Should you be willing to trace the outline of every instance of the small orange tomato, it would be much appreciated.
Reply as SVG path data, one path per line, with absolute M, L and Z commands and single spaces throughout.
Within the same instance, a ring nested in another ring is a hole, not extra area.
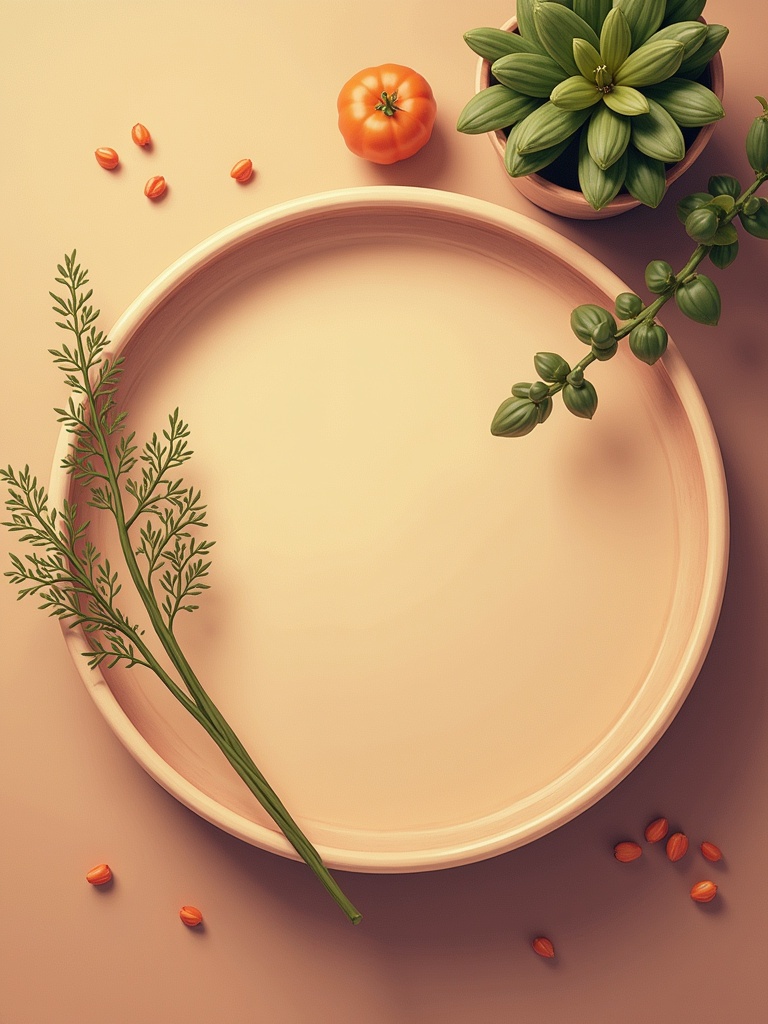
M 115 150 L 109 147 L 101 147 L 95 150 L 95 157 L 100 166 L 106 169 L 111 170 L 118 166 L 119 160 L 118 154 Z
M 391 164 L 414 155 L 429 141 L 436 117 L 436 102 L 431 88 L 425 79 L 411 68 L 396 63 L 363 69 L 344 84 L 339 94 L 337 102 L 339 129 L 348 148 L 356 155 L 377 164 Z
M 198 908 L 191 906 L 183 906 L 178 913 L 183 923 L 189 927 L 194 927 L 200 924 L 203 921 L 202 914 Z

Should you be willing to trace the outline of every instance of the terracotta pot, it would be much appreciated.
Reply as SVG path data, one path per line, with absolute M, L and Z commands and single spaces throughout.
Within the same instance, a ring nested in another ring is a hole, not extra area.
M 580 191 L 563 187 L 550 181 L 541 174 L 531 175 L 510 179 L 519 192 L 535 205 L 554 214 L 575 219 L 603 219 L 623 213 L 642 204 L 628 193 L 622 192 L 601 210 L 595 210 Z M 710 140 L 717 122 L 701 127 L 687 149 L 684 158 L 676 164 L 670 165 L 666 175 L 667 187 L 684 174 L 702 152 Z M 723 66 L 719 51 L 709 65 L 711 81 L 709 86 L 722 103 L 724 89 Z M 477 93 L 491 84 L 491 65 L 489 61 L 482 59 L 478 62 L 475 85 Z M 502 129 L 487 134 L 503 165 L 506 137 Z M 517 30 L 517 19 L 513 17 L 501 27 L 504 31 L 513 32 Z

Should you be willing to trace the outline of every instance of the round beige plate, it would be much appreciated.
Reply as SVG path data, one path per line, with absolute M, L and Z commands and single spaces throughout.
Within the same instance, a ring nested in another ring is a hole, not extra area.
M 569 330 L 570 309 L 581 302 L 611 303 L 626 286 L 585 252 L 537 223 L 484 202 L 432 190 L 378 187 L 334 192 L 289 202 L 226 228 L 174 264 L 131 305 L 110 336 L 126 362 L 121 401 L 140 440 L 162 430 L 175 407 L 190 425 L 195 456 L 182 475 L 204 491 L 214 547 L 211 589 L 178 627 L 182 643 L 205 686 L 330 867 L 364 871 L 414 871 L 472 862 L 527 843 L 569 820 L 603 796 L 639 762 L 667 728 L 697 676 L 719 614 L 727 560 L 727 499 L 717 443 L 702 399 L 675 347 L 652 369 L 625 352 L 590 371 L 601 400 L 593 422 L 573 418 L 558 399 L 549 421 L 523 440 L 493 438 L 489 421 L 515 380 L 534 380 L 533 353 L 551 349 L 576 362 L 586 351 Z M 145 769 L 185 805 L 234 835 L 287 857 L 293 852 L 205 734 L 152 676 L 137 669 L 88 670 L 80 633 L 66 635 L 86 685 L 111 727 Z M 121 557 L 109 521 L 94 514 L 88 535 L 118 567 Z M 52 489 L 58 499 L 71 492 L 68 478 L 57 470 Z M 142 615 L 124 586 L 124 609 Z

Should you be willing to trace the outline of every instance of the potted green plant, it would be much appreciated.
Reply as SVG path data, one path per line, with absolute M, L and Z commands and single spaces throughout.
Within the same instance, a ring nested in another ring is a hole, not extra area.
M 480 28 L 465 33 L 466 43 L 481 57 L 476 93 L 460 113 L 457 129 L 466 134 L 488 134 L 514 183 L 527 198 L 548 211 L 581 219 L 611 216 L 639 205 L 659 206 L 669 184 L 684 172 L 706 145 L 717 121 L 722 117 L 723 71 L 719 51 L 729 31 L 725 26 L 707 24 L 700 18 L 707 0 L 615 0 L 517 0 L 517 15 L 502 28 Z

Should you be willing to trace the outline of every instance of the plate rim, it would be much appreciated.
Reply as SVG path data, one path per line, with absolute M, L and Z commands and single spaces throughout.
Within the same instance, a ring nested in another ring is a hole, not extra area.
M 686 415 L 699 458 L 707 512 L 705 572 L 693 627 L 665 696 L 625 750 L 592 779 L 545 814 L 529 821 L 522 836 L 516 827 L 470 843 L 409 851 L 376 850 L 354 851 L 314 843 L 327 866 L 347 871 L 382 873 L 415 872 L 453 867 L 487 859 L 533 841 L 580 815 L 613 789 L 642 761 L 670 725 L 688 695 L 702 667 L 716 629 L 726 585 L 730 531 L 726 479 L 718 441 L 709 413 L 690 370 L 671 339 L 662 362 Z M 233 246 L 247 241 L 268 227 L 284 227 L 318 212 L 393 207 L 411 211 L 425 210 L 491 226 L 527 240 L 553 257 L 565 261 L 603 292 L 614 295 L 630 289 L 618 276 L 588 251 L 545 224 L 491 202 L 458 193 L 413 186 L 377 185 L 330 190 L 306 195 L 260 210 L 213 233 L 175 260 L 141 291 L 108 332 L 110 355 L 124 348 L 154 310 Z M 260 848 L 297 861 L 299 857 L 281 833 L 229 809 L 200 790 L 164 760 L 123 711 L 99 669 L 91 670 L 81 655 L 87 649 L 83 632 L 61 623 L 64 637 L 81 679 L 112 731 L 146 772 L 181 803 L 222 830 Z M 63 427 L 55 448 L 49 493 L 52 506 L 58 508 L 70 492 L 70 478 L 60 468 L 71 438 Z

